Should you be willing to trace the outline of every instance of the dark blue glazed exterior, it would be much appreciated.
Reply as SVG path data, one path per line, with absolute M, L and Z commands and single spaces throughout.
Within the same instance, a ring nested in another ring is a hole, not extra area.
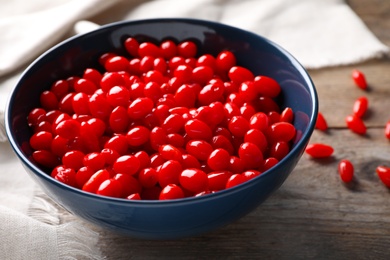
M 6 129 L 10 143 L 29 174 L 53 200 L 75 215 L 101 226 L 106 227 L 133 237 L 149 239 L 173 239 L 200 234 L 225 225 L 242 217 L 257 207 L 275 191 L 280 187 L 298 162 L 313 131 L 318 110 L 318 102 L 315 88 L 308 74 L 295 58 L 277 45 L 262 37 L 242 30 L 213 22 L 189 19 L 154 19 L 137 21 L 116 23 L 104 26 L 95 31 L 82 35 L 76 36 L 57 45 L 35 60 L 23 73 L 10 97 L 6 112 Z M 206 196 L 169 201 L 133 201 L 97 196 L 65 185 L 52 178 L 29 160 L 29 149 L 25 148 L 31 134 L 26 121 L 28 112 L 38 105 L 39 96 L 42 91 L 48 89 L 54 80 L 80 74 L 85 68 L 98 66 L 97 61 L 100 54 L 114 49 L 124 53 L 122 42 L 128 36 L 135 36 L 139 39 L 158 42 L 167 38 L 179 41 L 189 39 L 193 40 L 199 44 L 201 53 L 217 54 L 220 50 L 227 49 L 232 50 L 238 58 L 238 64 L 247 67 L 256 74 L 267 75 L 277 80 L 284 91 L 279 101 L 283 107 L 291 107 L 295 112 L 294 124 L 298 130 L 298 137 L 291 152 L 275 167 L 250 181 L 230 189 Z

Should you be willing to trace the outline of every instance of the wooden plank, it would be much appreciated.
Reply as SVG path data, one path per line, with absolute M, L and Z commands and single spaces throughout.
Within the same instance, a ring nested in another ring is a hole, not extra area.
M 369 129 L 367 137 L 358 136 L 347 130 L 336 129 L 325 134 L 316 130 L 311 141 L 329 143 L 336 149 L 333 158 L 322 160 L 313 160 L 305 154 L 291 175 L 280 189 L 255 211 L 238 221 L 226 227 L 198 237 L 171 241 L 149 241 L 127 238 L 97 229 L 101 234 L 100 242 L 102 253 L 112 259 L 126 259 L 130 257 L 146 259 L 225 259 L 252 259 L 256 258 L 287 259 L 305 259 L 309 258 L 326 259 L 384 259 L 389 255 L 388 246 L 390 242 L 390 191 L 382 185 L 375 173 L 375 167 L 380 164 L 390 164 L 390 145 L 384 137 L 382 129 Z M 338 177 L 337 168 L 338 160 L 349 157 L 354 164 L 356 172 L 356 179 L 352 185 L 344 185 Z

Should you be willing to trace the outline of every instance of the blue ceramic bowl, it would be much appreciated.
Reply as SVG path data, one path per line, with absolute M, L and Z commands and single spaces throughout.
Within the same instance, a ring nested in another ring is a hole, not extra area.
M 298 162 L 306 146 L 313 131 L 318 110 L 318 102 L 315 88 L 309 75 L 296 59 L 276 44 L 256 34 L 221 24 L 207 21 L 188 19 L 155 19 L 114 23 L 83 35 L 76 36 L 61 43 L 49 50 L 34 61 L 21 76 L 10 97 L 6 112 L 6 129 L 9 140 L 16 154 L 29 174 L 52 199 L 71 213 L 95 224 L 133 237 L 149 239 L 173 239 L 196 235 L 221 227 L 246 215 L 257 207 L 281 186 Z M 54 80 L 79 74 L 87 67 L 96 67 L 99 55 L 113 49 L 124 52 L 122 45 L 124 37 L 132 35 L 144 40 L 160 41 L 169 38 L 179 41 L 191 39 L 199 43 L 201 53 L 217 54 L 221 49 L 230 49 L 237 55 L 238 64 L 248 68 L 256 74 L 268 75 L 280 83 L 283 92 L 279 101 L 282 107 L 291 107 L 295 112 L 294 124 L 299 134 L 294 143 L 291 152 L 273 168 L 253 179 L 230 189 L 200 197 L 195 197 L 169 201 L 131 201 L 94 195 L 68 186 L 52 178 L 29 159 L 30 155 L 25 148 L 32 133 L 27 124 L 26 118 L 30 110 L 38 105 L 40 93 L 49 88 Z

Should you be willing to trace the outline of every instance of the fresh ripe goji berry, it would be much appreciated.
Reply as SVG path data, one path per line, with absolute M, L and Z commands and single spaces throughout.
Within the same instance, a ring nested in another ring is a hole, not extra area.
M 248 69 L 238 65 L 234 52 L 224 50 L 215 57 L 205 52 L 198 56 L 198 46 L 192 41 L 175 42 L 166 40 L 158 44 L 150 42 L 139 42 L 137 38 L 127 37 L 122 45 L 129 55 L 125 57 L 113 52 L 106 52 L 97 59 L 104 71 L 86 67 L 81 76 L 71 76 L 62 80 L 57 80 L 40 95 L 41 108 L 35 108 L 28 114 L 27 123 L 33 130 L 30 142 L 33 160 L 45 168 L 52 169 L 51 176 L 69 185 L 91 192 L 106 196 L 145 200 L 174 199 L 190 196 L 201 196 L 234 186 L 254 178 L 275 165 L 289 153 L 291 141 L 298 133 L 293 124 L 294 112 L 289 106 L 282 109 L 276 101 L 282 89 L 276 80 L 263 75 L 255 75 Z
M 254 84 L 253 81 L 245 81 L 241 83 L 240 82 L 239 93 L 241 99 L 242 97 L 243 101 L 248 102 L 255 100 L 258 96 L 259 93 L 258 93 L 257 89 Z
M 124 133 L 128 129 L 130 122 L 130 120 L 128 116 L 126 108 L 125 108 L 121 106 L 118 106 L 114 108 L 110 114 L 108 121 L 109 125 L 111 129 L 114 133 Z
M 209 157 L 213 150 L 211 144 L 203 140 L 190 140 L 186 145 L 186 151 L 197 159 L 201 161 L 206 161 Z
M 224 93 L 224 87 L 222 83 L 212 83 L 204 86 L 199 93 L 197 98 L 200 105 L 208 105 L 214 102 L 221 100 L 222 97 Z M 208 79 L 203 80 L 208 82 Z
M 80 78 L 75 82 L 73 87 L 74 87 L 75 92 L 80 93 L 84 93 L 88 95 L 91 95 L 98 89 L 94 82 L 93 82 L 90 80 L 84 78 Z
M 244 176 L 238 173 L 231 175 L 228 180 L 225 188 L 231 188 L 240 184 L 244 183 L 246 180 Z
M 260 171 L 254 170 L 248 170 L 244 172 L 241 175 L 247 180 L 249 180 L 255 178 L 255 177 L 260 175 L 261 173 Z
M 110 176 L 109 172 L 105 169 L 101 169 L 93 174 L 85 184 L 83 185 L 82 190 L 85 191 L 93 193 L 96 193 L 101 183 L 106 180 L 110 178 Z
M 206 140 L 207 141 L 211 139 L 212 135 L 212 131 L 208 125 L 204 122 L 200 120 L 196 119 L 192 119 L 194 120 L 189 120 L 185 123 L 184 128 L 188 136 L 194 139 Z
M 213 136 L 211 141 L 210 144 L 211 144 L 213 149 L 216 149 L 221 148 L 225 150 L 231 155 L 234 153 L 234 148 L 232 144 L 226 136 L 222 135 L 215 135 L 217 136 Z
M 235 66 L 231 67 L 228 73 L 229 79 L 234 82 L 239 83 L 241 83 L 247 81 L 252 81 L 254 80 L 254 76 L 252 72 L 246 68 L 239 66 Z
M 75 169 L 63 167 L 65 168 L 61 168 L 61 170 L 58 170 L 54 177 L 57 180 L 61 182 L 70 186 L 75 187 L 77 186 L 76 178 L 76 174 Z
M 182 166 L 184 169 L 189 168 L 200 168 L 201 166 L 201 165 L 198 159 L 194 156 L 190 154 L 183 154 L 182 157 Z
M 217 191 L 225 189 L 226 185 L 226 184 L 232 173 L 228 171 L 214 171 L 207 174 L 208 180 L 208 186 L 209 190 L 213 191 Z
M 352 163 L 348 160 L 344 159 L 340 161 L 338 165 L 338 170 L 340 177 L 343 182 L 348 183 L 352 181 L 354 176 L 354 167 Z
M 139 193 L 132 193 L 134 194 L 130 194 L 130 195 L 126 197 L 126 199 L 131 200 L 141 200 L 141 197 Z
M 99 71 L 93 68 L 87 68 L 84 70 L 83 77 L 81 78 L 86 79 L 94 83 L 96 87 L 98 87 L 103 76 L 102 75 Z
M 318 112 L 317 118 L 315 126 L 315 128 L 320 130 L 322 131 L 326 131 L 328 129 L 328 125 L 326 120 L 322 113 L 320 112 Z
M 249 125 L 251 129 L 257 129 L 263 132 L 264 133 L 267 129 L 269 125 L 269 119 L 267 115 L 265 113 L 261 112 L 258 112 L 252 116 L 249 121 Z
M 152 148 L 156 151 L 158 151 L 159 147 L 160 146 L 167 143 L 167 136 L 166 132 L 163 128 L 159 127 L 154 127 L 150 132 L 150 144 Z
M 132 175 L 136 173 L 139 169 L 140 165 L 139 159 L 133 155 L 123 155 L 116 159 L 116 160 L 113 165 L 113 169 L 116 173 L 120 173 Z
M 175 184 L 168 184 L 162 189 L 159 195 L 159 200 L 168 200 L 184 198 L 184 193 L 181 187 Z
M 214 171 L 228 170 L 230 159 L 230 155 L 226 150 L 221 148 L 217 148 L 210 154 L 207 160 L 207 165 Z
M 365 76 L 360 70 L 354 69 L 352 72 L 352 78 L 357 87 L 362 88 L 360 89 L 366 90 L 368 86 L 367 83 Z
M 120 135 L 118 134 L 112 137 L 104 144 L 104 148 L 106 148 L 114 150 L 121 155 L 125 155 L 128 150 L 129 145 L 128 144 L 127 139 L 124 135 Z
M 158 151 L 162 158 L 166 160 L 173 160 L 177 161 L 181 163 L 182 159 L 182 152 L 177 148 L 171 145 L 167 144 L 160 146 Z
M 292 123 L 294 118 L 294 113 L 292 109 L 293 108 L 287 107 L 281 112 L 280 116 L 280 120 L 281 122 L 285 122 Z
M 133 37 L 129 37 L 125 39 L 124 46 L 126 50 L 130 55 L 134 57 L 138 57 L 139 42 L 134 38 Z
M 147 97 L 142 97 L 134 100 L 133 100 L 129 106 L 127 111 L 130 118 L 134 120 L 143 118 L 144 117 L 152 111 L 154 105 L 152 99 L 151 99 Z
M 357 116 L 354 114 L 352 115 L 347 116 L 345 120 L 348 128 L 352 131 L 360 135 L 362 135 L 366 134 L 366 126 L 362 119 Z
M 377 174 L 382 183 L 387 187 L 390 188 L 390 167 L 382 165 L 378 166 L 377 165 L 376 172 Z
M 263 155 L 261 151 L 255 144 L 249 142 L 245 142 L 240 145 L 238 152 L 239 158 L 244 161 L 243 162 L 246 168 L 249 169 L 254 169 L 258 168 L 262 165 L 263 161 Z
M 142 44 L 141 42 L 138 48 L 138 56 L 142 58 L 143 57 L 147 56 L 158 57 L 160 56 L 160 50 L 159 46 L 155 45 L 154 43 L 148 42 L 143 42 Z
M 50 151 L 46 150 L 37 150 L 33 152 L 32 156 L 35 161 L 39 164 L 47 168 L 51 169 L 59 165 L 60 164 L 60 160 L 55 154 Z
M 232 67 L 236 65 L 236 58 L 234 54 L 232 52 L 228 51 L 221 51 L 217 56 L 215 60 L 216 64 L 216 67 L 217 71 L 228 72 Z
M 130 96 L 130 92 L 126 87 L 122 86 L 113 86 L 107 93 L 107 102 L 113 107 L 115 107 L 120 106 L 125 107 L 129 104 Z
M 157 172 L 158 182 L 160 186 L 160 187 L 164 187 L 170 184 L 179 184 L 179 177 L 182 171 L 183 170 L 181 165 L 178 161 L 172 160 L 167 160 L 169 161 L 165 161 L 162 165 L 157 168 Z
M 326 144 L 320 143 L 318 143 L 308 144 L 305 150 L 305 152 L 314 158 L 324 158 L 329 157 L 333 154 L 334 150 L 331 146 Z
M 198 193 L 204 191 L 208 189 L 208 178 L 206 173 L 200 169 L 190 168 L 191 169 L 186 169 L 181 172 L 179 179 L 180 185 L 185 189 L 189 191 L 194 193 Z
M 168 60 L 176 56 L 177 54 L 177 47 L 176 43 L 171 40 L 166 40 L 162 42 L 161 43 L 159 47 L 160 47 L 160 52 L 163 57 Z
M 126 135 L 126 138 L 129 145 L 135 147 L 140 146 L 148 142 L 150 137 L 150 131 L 147 127 L 141 126 L 135 126 L 128 131 Z
M 130 195 L 131 194 L 137 193 L 141 193 L 142 191 L 142 187 L 138 179 L 131 175 L 128 174 L 116 173 L 113 178 L 118 181 L 120 182 L 122 192 L 121 197 L 126 197 Z
M 296 133 L 296 131 L 295 127 L 291 124 L 287 122 L 278 122 L 271 125 L 268 132 L 269 138 L 275 142 L 280 141 L 288 142 L 293 139 Z
M 390 140 L 390 120 L 386 123 L 385 128 L 385 137 Z
M 229 122 L 228 124 L 228 128 L 233 135 L 233 136 L 240 137 L 244 137 L 244 136 L 250 128 L 248 120 L 246 119 L 242 116 L 233 116 Z
M 191 41 L 183 41 L 177 45 L 177 51 L 180 56 L 186 58 L 195 57 L 195 56 L 197 53 L 197 47 L 195 43 Z
M 273 157 L 268 157 L 264 162 L 263 167 L 262 165 L 262 170 L 263 172 L 268 170 L 274 166 L 279 162 L 279 160 Z
M 109 116 L 113 108 L 111 106 L 108 102 L 106 97 L 104 94 L 95 92 L 94 94 L 90 96 L 89 101 L 89 110 L 92 116 L 103 120 L 106 120 Z
M 140 171 L 138 175 L 138 179 L 141 185 L 146 188 L 150 188 L 154 186 L 158 183 L 158 175 L 157 171 L 153 168 L 149 168 L 144 168 Z
M 95 172 L 96 171 L 92 170 L 93 169 L 87 166 L 83 166 L 85 167 L 81 167 L 76 173 L 76 183 L 77 187 L 81 189 L 83 186 L 91 177 Z
M 244 161 L 240 158 L 236 156 L 231 156 L 229 161 L 229 165 L 228 170 L 233 173 L 242 173 L 244 171 L 245 167 Z
M 66 167 L 74 169 L 76 171 L 77 171 L 82 167 L 84 166 L 83 161 L 85 154 L 82 152 L 78 150 L 72 150 L 68 152 L 64 154 L 64 155 L 62 158 L 62 164 Z
M 255 144 L 264 154 L 268 146 L 268 144 L 269 142 L 263 132 L 257 129 L 251 129 L 249 130 L 248 130 L 244 137 L 244 141 L 247 142 L 248 142 Z
M 59 100 L 65 96 L 69 91 L 69 85 L 67 81 L 65 80 L 57 80 L 51 85 L 50 89 L 56 96 L 58 100 Z
M 241 117 L 242 115 L 245 119 L 250 120 L 253 115 L 257 112 L 253 106 L 247 103 L 245 103 L 240 107 L 240 111 Z
M 275 158 L 280 161 L 281 160 L 287 155 L 290 149 L 289 145 L 287 142 L 283 141 L 277 141 L 271 145 L 269 153 L 270 156 Z
M 109 72 L 105 73 L 100 81 L 100 87 L 106 94 L 112 87 L 117 86 L 125 86 L 126 84 L 126 82 L 123 76 L 117 72 Z
M 280 93 L 281 92 L 281 88 L 278 82 L 272 78 L 265 76 L 256 76 L 254 79 L 254 85 L 258 94 L 266 97 L 273 98 L 277 97 Z
M 368 108 L 368 101 L 367 97 L 363 96 L 361 97 L 360 97 L 354 102 L 353 109 L 353 113 L 358 117 L 362 118 L 365 114 Z
M 72 103 L 72 107 L 75 113 L 81 115 L 88 115 L 90 114 L 89 105 L 89 95 L 85 93 L 80 92 L 80 93 L 75 94 L 73 97 Z
M 166 132 L 168 134 L 175 133 L 179 133 L 183 129 L 185 122 L 185 121 L 181 115 L 177 114 L 172 114 L 165 118 L 166 119 L 162 122 L 161 126 Z
M 87 154 L 83 157 L 83 165 L 88 167 L 93 170 L 96 171 L 103 168 L 107 162 L 105 160 L 106 156 L 99 152 L 92 152 Z
M 45 131 L 41 131 L 34 133 L 31 137 L 29 141 L 31 148 L 33 148 L 35 150 L 50 150 L 53 138 L 53 136 L 51 132 Z
M 99 186 L 96 192 L 96 194 L 104 196 L 116 197 L 118 198 L 122 196 L 122 185 L 118 180 L 111 178 L 102 182 Z
M 57 97 L 52 91 L 48 90 L 44 91 L 43 91 L 40 96 L 40 103 L 43 109 L 44 108 L 46 110 L 54 110 L 58 109 L 59 105 L 59 102 Z

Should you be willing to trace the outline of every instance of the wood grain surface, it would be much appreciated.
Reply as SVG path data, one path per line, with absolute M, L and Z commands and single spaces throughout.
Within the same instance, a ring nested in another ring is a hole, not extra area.
M 325 160 L 314 160 L 304 155 L 296 168 L 281 188 L 256 210 L 233 224 L 199 237 L 170 241 L 149 241 L 132 239 L 94 228 L 101 236 L 99 244 L 103 255 L 108 259 L 390 259 L 390 190 L 383 186 L 375 173 L 376 166 L 383 164 L 390 165 L 390 143 L 384 136 L 384 125 L 390 118 L 390 58 L 385 58 L 355 65 L 309 71 L 317 88 L 320 102 L 320 110 L 327 119 L 330 129 L 325 133 L 316 131 L 310 142 L 323 142 L 332 145 L 335 150 L 334 156 Z M 378 38 L 390 46 L 390 0 L 349 0 L 348 3 Z M 345 117 L 352 112 L 352 106 L 355 99 L 363 95 L 368 96 L 370 109 L 364 119 L 368 127 L 367 135 L 363 137 L 355 134 L 345 128 Z M 345 158 L 352 161 L 355 167 L 355 179 L 351 185 L 345 185 L 340 181 L 337 170 L 338 161 Z M 351 72 L 354 67 L 365 72 L 369 85 L 369 91 L 364 91 L 355 87 L 351 78 Z

